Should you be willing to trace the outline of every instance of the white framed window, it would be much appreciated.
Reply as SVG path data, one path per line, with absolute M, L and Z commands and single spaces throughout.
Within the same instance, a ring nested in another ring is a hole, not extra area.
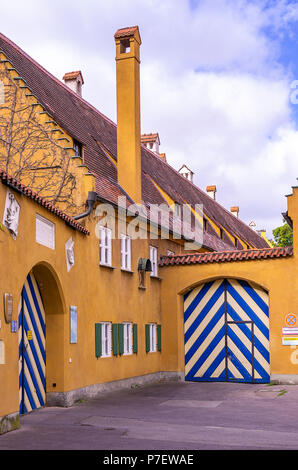
M 133 346 L 133 332 L 132 323 L 128 322 L 124 322 L 126 323 L 123 323 L 124 328 L 123 333 L 124 346 L 123 350 L 123 354 L 126 355 L 132 354 Z
M 52 222 L 38 214 L 36 214 L 36 242 L 49 248 L 54 250 L 55 248 L 55 226 Z
M 174 207 L 174 212 L 177 217 L 181 218 L 181 208 L 180 204 L 175 202 Z
M 102 351 L 101 357 L 109 357 L 111 356 L 112 348 L 112 343 L 111 339 L 112 333 L 111 335 L 112 329 L 111 322 L 101 322 L 101 337 Z
M 131 270 L 131 238 L 126 235 L 122 234 L 120 235 L 121 245 L 121 269 L 126 270 Z
M 150 274 L 152 276 L 157 276 L 157 248 L 153 246 L 150 246 L 150 258 L 152 270 Z
M 100 264 L 102 265 L 111 266 L 112 262 L 112 230 L 106 227 L 100 227 Z
M 157 325 L 155 324 L 149 324 L 149 352 L 156 352 L 157 350 Z

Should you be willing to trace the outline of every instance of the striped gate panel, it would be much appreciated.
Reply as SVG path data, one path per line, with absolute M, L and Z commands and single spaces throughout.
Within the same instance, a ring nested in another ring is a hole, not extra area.
M 37 283 L 32 272 L 27 277 L 26 281 L 23 287 L 19 309 L 19 382 L 20 412 L 25 413 L 45 405 L 45 401 L 46 384 L 45 377 L 45 366 L 46 362 L 45 351 L 45 312 Z M 32 332 L 32 339 L 28 339 L 28 332 Z
M 186 294 L 184 298 L 184 325 L 185 347 L 185 379 L 193 381 L 222 381 L 257 382 L 270 382 L 269 333 L 269 319 L 268 294 L 260 288 L 245 281 L 221 279 L 201 285 Z
M 227 327 L 227 377 L 228 381 L 235 381 L 252 382 L 254 376 L 253 353 L 253 327 L 252 322 L 243 323 L 233 322 L 228 322 Z
M 242 363 L 246 368 L 247 374 L 249 371 L 254 382 L 268 382 L 270 378 L 269 336 L 269 314 L 268 295 L 264 290 L 257 286 L 241 280 L 228 280 L 227 282 L 227 320 L 235 322 L 234 331 L 229 330 L 228 336 L 233 344 L 237 343 L 237 347 L 240 353 L 249 360 L 253 367 L 252 373 L 251 368 L 244 359 Z M 243 376 L 241 381 L 248 381 Z M 241 368 L 238 368 L 239 373 Z
M 224 338 L 225 334 L 224 315 L 224 282 L 222 280 L 207 283 L 196 288 L 185 298 L 184 311 L 185 343 L 185 379 L 194 381 L 207 380 L 214 381 L 225 380 L 224 374 L 225 370 L 225 343 Z

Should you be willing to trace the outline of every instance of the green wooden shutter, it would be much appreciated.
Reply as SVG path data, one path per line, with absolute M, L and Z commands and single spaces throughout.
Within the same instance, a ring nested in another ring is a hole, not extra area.
M 138 342 L 137 333 L 137 324 L 133 324 L 133 352 L 136 353 L 137 353 L 138 349 L 138 344 L 137 340 Z
M 96 323 L 95 326 L 95 353 L 96 357 L 100 357 L 102 354 L 102 326 L 100 323 Z
M 145 338 L 146 352 L 147 354 L 150 350 L 150 326 L 151 325 L 147 324 L 145 326 Z
M 119 348 L 118 350 L 120 355 L 122 355 L 124 352 L 124 325 L 122 324 L 118 324 L 118 334 Z
M 157 347 L 158 351 L 161 351 L 161 325 L 157 325 Z
M 115 356 L 119 354 L 119 348 L 118 331 L 118 324 L 112 324 L 112 343 L 113 355 Z

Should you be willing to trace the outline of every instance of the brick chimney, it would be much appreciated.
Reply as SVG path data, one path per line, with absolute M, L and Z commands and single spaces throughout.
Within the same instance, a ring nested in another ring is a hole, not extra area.
M 238 206 L 234 206 L 230 208 L 231 213 L 236 217 L 238 218 L 239 211 L 239 207 Z
M 81 71 L 73 71 L 75 72 L 70 72 L 66 73 L 63 77 L 64 83 L 73 91 L 79 95 L 82 96 L 82 87 L 84 83 L 83 77 Z
M 214 185 L 209 185 L 211 186 L 207 186 L 206 189 L 207 194 L 213 199 L 215 200 L 216 198 L 216 186 Z
M 138 26 L 119 29 L 114 36 L 116 47 L 116 77 L 117 99 L 117 160 L 118 182 L 135 203 L 142 203 L 141 178 L 141 143 L 140 120 L 140 49 L 141 41 Z

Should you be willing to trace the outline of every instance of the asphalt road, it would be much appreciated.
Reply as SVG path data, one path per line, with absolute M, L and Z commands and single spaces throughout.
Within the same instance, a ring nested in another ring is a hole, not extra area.
M 107 394 L 95 399 L 83 401 L 69 408 L 46 407 L 21 417 L 21 429 L 0 436 L 0 450 L 102 450 L 106 451 L 143 450 L 149 451 L 230 450 L 283 450 L 298 449 L 298 385 L 259 385 L 228 383 L 203 383 L 173 382 L 155 384 Z

